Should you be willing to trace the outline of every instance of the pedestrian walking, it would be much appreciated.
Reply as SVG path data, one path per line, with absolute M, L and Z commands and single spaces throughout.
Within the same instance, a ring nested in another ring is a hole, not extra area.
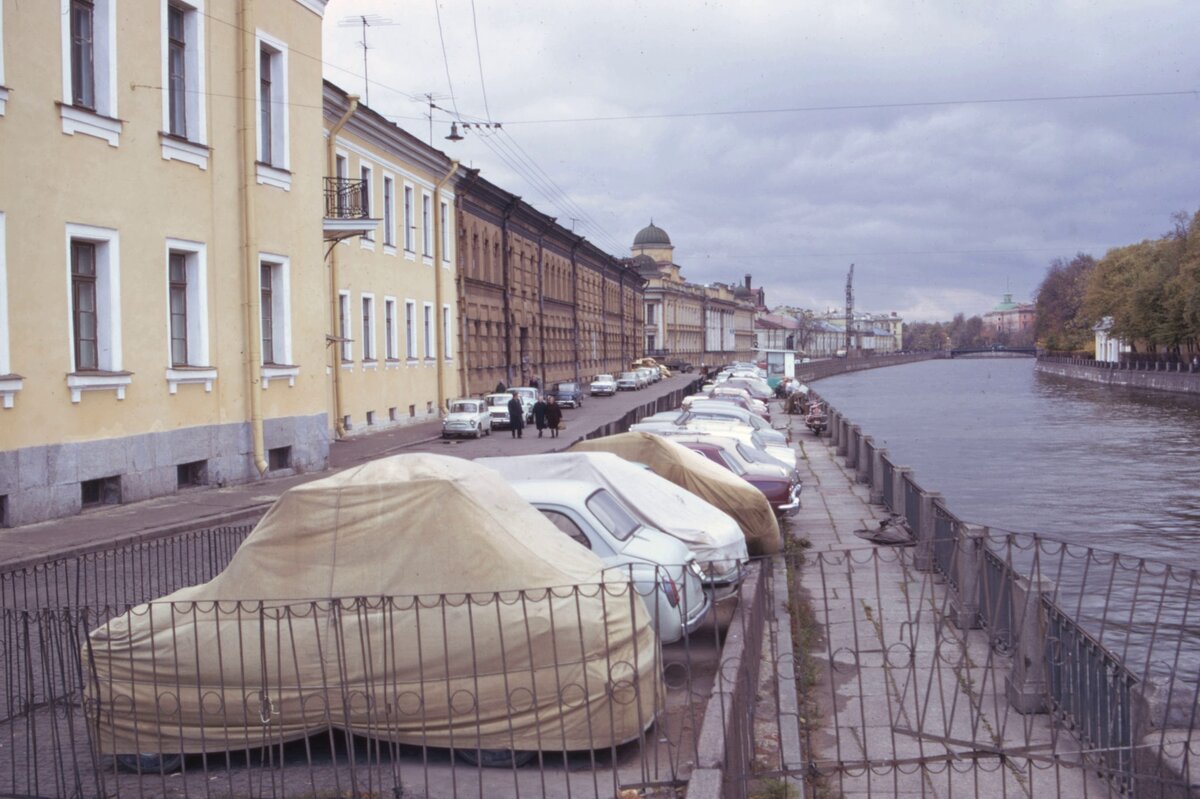
M 557 438 L 562 418 L 562 408 L 557 403 L 555 397 L 551 395 L 548 399 L 545 412 L 545 421 L 551 432 L 551 438 Z
M 546 411 L 548 406 L 546 397 L 540 395 L 538 400 L 534 405 L 532 411 L 536 428 L 538 437 L 542 437 L 547 424 Z
M 513 438 L 522 438 L 525 424 L 523 405 L 518 394 L 514 391 L 507 407 L 509 416 L 510 428 Z

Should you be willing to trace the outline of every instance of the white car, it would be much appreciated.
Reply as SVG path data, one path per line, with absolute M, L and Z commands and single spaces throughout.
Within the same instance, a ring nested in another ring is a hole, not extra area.
M 507 393 L 494 393 L 486 395 L 483 400 L 488 407 L 492 429 L 501 428 L 506 429 L 510 427 L 510 419 L 508 409 L 508 403 L 513 396 Z
M 744 454 L 744 459 L 777 467 L 782 475 L 791 476 L 796 470 L 797 463 L 795 450 L 786 445 L 780 446 L 766 442 L 749 426 L 733 420 L 692 419 L 681 425 L 671 422 L 639 422 L 630 427 L 630 432 L 645 432 L 663 435 L 677 435 L 681 433 L 691 433 L 716 436 L 734 439 L 751 454 Z M 761 453 L 761 457 L 755 457 L 754 453 Z
M 635 370 L 641 384 L 640 387 L 649 387 L 654 382 L 651 369 L 644 367 L 642 367 Z
M 602 374 L 597 376 L 590 384 L 589 391 L 591 396 L 611 396 L 615 394 L 617 390 L 617 382 L 611 374 Z
M 617 390 L 635 390 L 641 388 L 641 382 L 636 372 L 622 372 L 616 382 L 616 386 Z
M 525 421 L 529 423 L 533 422 L 533 407 L 537 403 L 541 396 L 540 390 L 536 388 L 525 386 L 519 387 L 511 387 L 507 390 L 509 394 L 516 393 L 521 400 L 525 413 Z
M 746 537 L 735 519 L 693 493 L 639 465 L 610 452 L 560 452 L 532 455 L 479 458 L 475 462 L 497 470 L 511 480 L 557 479 L 578 480 L 600 485 L 616 494 L 628 510 L 647 527 L 663 531 L 682 542 L 701 564 L 706 589 L 723 596 L 735 589 L 743 577 L 742 565 L 748 561 Z
M 677 420 L 677 424 L 685 424 L 691 418 L 737 421 L 752 427 L 765 442 L 781 446 L 788 446 L 788 439 L 784 432 L 775 428 L 763 418 L 739 406 L 725 402 L 715 402 L 699 403 L 693 402 L 686 411 L 687 417 L 680 416 Z
M 519 495 L 540 511 L 560 530 L 599 557 L 607 565 L 605 581 L 630 582 L 644 599 L 662 644 L 672 643 L 694 632 L 703 621 L 711 607 L 711 597 L 702 588 L 703 572 L 695 557 L 682 542 L 661 531 L 641 524 L 611 491 L 594 483 L 575 480 L 520 480 L 504 475 Z
M 448 413 L 444 418 L 442 424 L 442 438 L 448 438 L 454 436 L 469 436 L 477 438 L 491 434 L 492 422 L 489 406 L 481 399 L 473 399 L 467 398 L 451 400 Z

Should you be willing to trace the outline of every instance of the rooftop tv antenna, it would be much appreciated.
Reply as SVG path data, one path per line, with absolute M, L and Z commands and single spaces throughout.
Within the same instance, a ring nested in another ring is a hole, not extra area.
M 846 316 L 845 349 L 848 357 L 851 351 L 852 345 L 852 329 L 854 301 L 852 280 L 853 282 L 854 264 L 852 263 L 849 270 L 846 283 L 845 296 Z
M 373 14 L 366 15 L 355 15 L 342 18 L 338 23 L 339 27 L 361 27 L 362 37 L 359 43 L 363 50 L 364 72 L 364 104 L 370 106 L 369 99 L 368 54 L 367 31 L 369 27 L 376 27 L 387 26 L 395 24 L 391 18 Z

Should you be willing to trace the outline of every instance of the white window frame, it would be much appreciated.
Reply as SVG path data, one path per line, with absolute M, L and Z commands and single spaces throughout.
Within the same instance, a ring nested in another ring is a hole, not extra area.
M 423 324 L 422 328 L 424 340 L 424 357 L 426 361 L 431 361 L 435 359 L 434 322 L 433 318 L 434 304 L 430 302 L 423 302 Z
M 339 312 L 339 350 L 340 362 L 343 368 L 352 367 L 353 355 L 351 328 L 352 323 L 350 298 L 352 294 L 347 290 L 339 290 L 338 304 Z
M 22 378 L 12 373 L 10 332 L 8 310 L 8 290 L 6 256 L 6 213 L 0 210 L 0 403 L 5 410 L 14 407 L 14 397 L 22 388 Z
M 373 365 L 377 362 L 376 333 L 376 316 L 375 295 L 371 293 L 362 293 L 360 297 L 359 309 L 360 313 L 358 318 L 363 326 L 362 355 L 364 365 Z
M 427 192 L 422 191 L 422 255 L 425 263 L 431 264 L 433 256 L 433 229 L 432 231 L 433 217 L 432 196 Z
M 406 346 L 406 357 L 409 362 L 415 362 L 417 359 L 418 346 L 417 348 L 416 325 L 416 301 L 409 299 L 405 299 L 405 324 Z
M 166 377 L 169 393 L 175 395 L 180 384 L 202 384 L 206 393 L 211 392 L 213 383 L 217 377 L 217 369 L 210 365 L 210 347 L 207 275 L 207 247 L 205 243 L 168 237 L 165 242 L 164 259 L 164 273 L 166 293 Z M 187 286 L 186 295 L 188 362 L 185 366 L 177 366 L 172 362 L 170 320 L 170 258 L 172 253 L 184 253 L 187 273 Z
M 71 0 L 60 0 L 62 83 L 62 100 L 59 107 L 63 133 L 70 135 L 84 134 L 105 140 L 110 146 L 118 147 L 123 124 L 118 117 L 116 14 L 116 0 L 94 0 L 93 35 L 93 54 L 95 110 L 73 105 L 71 21 Z
M 374 187 L 374 171 L 371 166 L 360 161 L 359 178 L 365 182 L 364 196 L 366 201 L 362 210 L 367 218 L 371 218 L 371 212 L 374 205 L 373 191 Z M 370 226 L 360 237 L 360 246 L 365 249 L 374 250 L 375 244 L 374 238 L 375 232 L 374 226 Z
M 275 346 L 276 360 L 273 364 L 260 363 L 260 372 L 263 388 L 268 389 L 271 379 L 287 379 L 289 386 L 295 386 L 295 379 L 299 372 L 299 366 L 293 364 L 291 303 L 290 296 L 290 257 L 282 254 L 260 252 L 257 259 L 259 268 L 255 276 L 261 276 L 261 267 L 269 267 L 272 271 L 272 338 Z M 261 317 L 253 334 L 261 337 Z M 256 290 L 261 291 L 261 280 L 257 280 Z
M 388 254 L 394 254 L 396 250 L 396 238 L 395 234 L 396 218 L 396 181 L 394 175 L 384 171 L 383 178 L 383 196 L 384 230 L 383 238 L 384 252 Z
M 452 327 L 451 306 L 445 303 L 442 307 L 442 320 L 443 356 L 445 360 L 453 360 L 452 338 L 451 333 Z
M 81 392 L 91 390 L 115 390 L 119 401 L 124 399 L 126 386 L 131 383 L 131 375 L 123 372 L 120 293 L 120 238 L 118 230 L 88 225 L 67 223 L 65 239 L 65 259 L 67 302 L 68 357 L 69 366 L 67 381 L 72 403 L 81 402 Z M 73 241 L 84 241 L 96 245 L 96 281 L 97 357 L 98 373 L 78 374 L 76 369 L 74 339 L 74 307 L 72 288 L 71 246 Z
M 405 252 L 411 258 L 415 253 L 415 187 L 411 184 L 406 182 L 403 187 L 404 207 L 404 235 L 403 239 Z
M 162 132 L 160 136 L 162 159 L 177 160 L 192 164 L 205 171 L 208 165 L 206 80 L 205 0 L 161 0 L 161 40 Z M 185 106 L 186 130 L 183 137 L 170 132 L 170 99 L 169 62 L 170 44 L 168 18 L 171 5 L 184 11 L 185 53 Z
M 449 203 L 441 200 L 439 209 L 441 225 L 441 231 L 442 261 L 444 266 L 449 265 L 451 261 L 449 211 Z
M 289 96 L 288 46 L 285 42 L 268 34 L 257 29 L 255 53 L 255 132 L 257 183 L 289 190 L 291 185 L 288 106 Z M 271 64 L 271 158 L 269 162 L 264 160 L 261 124 L 262 115 L 261 80 L 261 54 L 264 50 L 269 53 Z
M 384 320 L 385 358 L 387 362 L 394 362 L 398 360 L 398 336 L 399 320 L 397 314 L 397 301 L 395 297 L 385 295 L 384 302 L 385 313 Z

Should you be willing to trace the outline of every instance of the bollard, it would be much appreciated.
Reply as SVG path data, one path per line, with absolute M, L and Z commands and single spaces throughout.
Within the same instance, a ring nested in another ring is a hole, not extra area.
M 912 531 L 916 540 L 916 545 L 914 553 L 914 568 L 919 571 L 928 572 L 935 571 L 937 566 L 936 562 L 935 543 L 936 522 L 934 512 L 934 501 L 943 499 L 941 493 L 921 491 L 920 499 L 919 530 Z
M 846 456 L 848 449 L 848 442 L 850 423 L 844 418 L 839 415 L 838 424 L 838 438 L 836 454 L 839 456 Z
M 950 597 L 951 618 L 957 628 L 963 630 L 977 629 L 981 626 L 979 600 L 984 564 L 983 558 L 984 542 L 987 537 L 987 528 L 974 525 L 961 525 L 956 532 L 956 540 L 952 562 L 955 588 Z
M 849 433 L 846 444 L 845 465 L 848 469 L 853 469 L 857 466 L 860 444 L 862 437 L 861 427 L 857 424 L 849 426 Z
M 1052 590 L 1052 584 L 1036 579 L 1028 579 L 1014 576 L 1011 582 L 1011 596 L 1013 619 L 1012 669 L 1005 682 L 1009 703 L 1020 714 L 1046 713 L 1048 690 L 1044 649 L 1046 638 L 1046 622 L 1043 611 L 1042 594 Z
M 904 477 L 912 472 L 911 467 L 903 466 L 895 466 L 893 472 L 893 492 L 892 490 L 893 503 L 891 509 L 892 514 L 900 516 L 906 516 L 906 494 Z
M 830 440 L 830 445 L 836 448 L 838 444 L 840 436 L 840 413 L 830 407 L 827 413 L 827 430 Z
M 873 442 L 873 438 L 869 436 L 864 436 L 860 435 L 858 452 L 855 465 L 856 467 L 856 481 L 859 483 L 870 483 L 872 465 L 870 456 L 868 454 L 870 451 L 870 446 Z
M 885 495 L 883 485 L 884 466 L 883 461 L 887 449 L 874 449 L 871 465 L 869 503 L 877 505 L 885 505 Z

